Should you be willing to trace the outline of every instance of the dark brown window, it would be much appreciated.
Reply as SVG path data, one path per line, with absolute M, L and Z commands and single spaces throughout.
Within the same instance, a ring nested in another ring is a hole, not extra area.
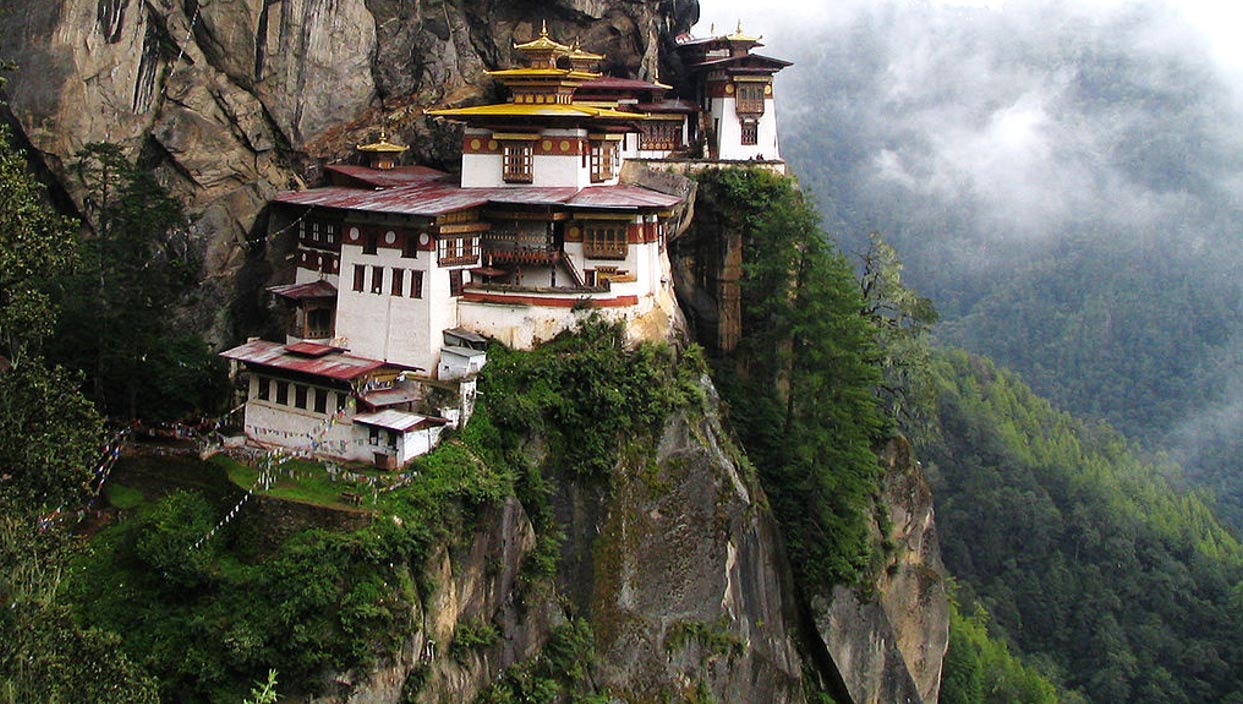
M 450 281 L 450 295 L 456 297 L 462 295 L 463 285 L 463 277 L 462 270 L 457 269 L 449 271 Z
M 530 143 L 522 142 L 513 142 L 504 144 L 503 151 L 503 180 L 507 182 L 530 183 L 534 180 L 532 167 L 533 157 L 533 148 Z
M 372 269 L 371 293 L 377 294 L 382 293 L 383 288 L 384 268 L 380 266 L 373 266 Z
M 392 296 L 402 296 L 404 291 L 404 270 L 396 267 L 392 272 L 392 279 L 390 291 Z
M 416 258 L 418 254 L 418 245 L 419 239 L 423 234 L 415 232 L 406 232 L 404 239 L 402 256 L 406 258 Z
M 378 250 L 378 231 L 370 230 L 363 233 L 363 254 L 377 254 Z
M 615 176 L 617 163 L 617 143 L 609 141 L 591 142 L 591 181 L 596 182 L 608 180 Z
M 328 390 L 318 388 L 315 389 L 314 410 L 317 413 L 322 414 L 326 413 L 328 394 Z
M 267 401 L 270 396 L 270 379 L 263 377 L 258 377 L 257 399 Z
M 411 278 L 410 297 L 420 299 L 423 297 L 423 286 L 424 272 L 421 270 L 411 270 Z
M 288 389 L 289 385 L 288 382 L 282 381 L 276 381 L 276 403 L 282 405 L 288 405 Z
M 347 396 L 341 392 L 336 392 L 336 409 L 338 413 L 346 409 L 347 403 Z
M 758 123 L 753 121 L 743 121 L 741 124 L 741 136 L 740 140 L 742 145 L 756 145 L 758 142 Z
M 303 385 L 299 384 L 295 386 L 295 401 L 294 405 L 298 408 L 303 409 L 307 408 L 308 388 Z
M 649 150 L 659 150 L 670 151 L 681 147 L 681 123 L 672 121 L 650 121 L 643 123 L 640 135 L 640 149 Z
M 758 82 L 741 82 L 736 84 L 736 112 L 742 113 L 759 114 L 764 113 L 764 92 L 765 84 Z
M 364 290 L 365 286 L 365 273 L 366 269 L 364 265 L 356 264 L 354 267 L 353 290 L 360 292 Z
M 594 259 L 626 259 L 628 249 L 625 224 L 611 224 L 589 224 L 584 229 L 584 238 L 583 243 L 585 256 Z

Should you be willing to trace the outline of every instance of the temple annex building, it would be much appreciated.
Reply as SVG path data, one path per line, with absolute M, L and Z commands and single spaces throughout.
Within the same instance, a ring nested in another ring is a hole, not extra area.
M 473 408 L 475 375 L 484 366 L 489 338 L 517 348 L 531 348 L 593 314 L 625 323 L 634 340 L 665 333 L 678 314 L 666 245 L 686 200 L 674 177 L 634 177 L 667 166 L 738 161 L 780 163 L 773 101 L 772 76 L 789 63 L 751 53 L 760 41 L 738 32 L 706 39 L 678 37 L 679 51 L 693 79 L 695 95 L 673 96 L 669 85 L 600 75 L 596 68 L 604 57 L 555 41 L 547 33 L 514 48 L 526 57 L 527 66 L 489 72 L 509 90 L 508 102 L 427 112 L 431 116 L 463 124 L 460 176 L 398 162 L 406 147 L 391 142 L 383 130 L 375 143 L 358 146 L 368 166 L 329 165 L 326 186 L 279 194 L 272 203 L 271 232 L 297 232 L 294 281 L 268 289 L 287 311 L 291 322 L 285 341 L 252 340 L 221 354 L 246 372 L 245 433 L 250 441 L 320 457 L 397 467 L 434 447 L 442 431 L 465 421 Z

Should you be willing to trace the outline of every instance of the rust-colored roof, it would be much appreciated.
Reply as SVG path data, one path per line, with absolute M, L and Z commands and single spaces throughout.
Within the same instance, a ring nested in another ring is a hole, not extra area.
M 681 99 L 670 99 L 657 102 L 645 103 L 639 103 L 633 106 L 637 110 L 643 112 L 657 114 L 691 114 L 699 112 L 699 107 L 692 102 Z
M 585 82 L 578 88 L 578 92 L 593 93 L 601 91 L 631 91 L 635 90 L 648 91 L 663 91 L 670 90 L 672 86 L 636 79 L 632 79 L 608 76 L 603 76 L 596 79 Z
M 302 341 L 295 343 L 286 345 L 286 351 L 292 353 L 305 357 L 321 357 L 334 352 L 343 352 L 344 348 L 336 347 L 308 341 Z
M 254 340 L 219 354 L 225 358 L 241 362 L 247 365 L 298 373 L 347 382 L 352 381 L 386 366 L 384 362 L 362 358 L 339 352 L 333 352 L 319 357 L 309 358 L 289 353 L 285 345 L 265 340 Z
M 757 64 L 756 68 L 771 68 L 776 70 L 793 65 L 792 62 L 752 53 L 744 55 L 709 59 L 689 65 L 689 68 L 697 70 L 705 68 L 725 66 L 733 64 Z
M 324 168 L 330 172 L 336 173 L 366 184 L 382 188 L 388 188 L 409 185 L 437 180 L 449 176 L 445 172 L 423 166 L 401 166 L 388 170 L 379 170 L 364 166 L 342 165 L 330 165 Z
M 589 187 L 582 189 L 564 204 L 570 207 L 577 208 L 623 209 L 646 208 L 667 208 L 675 206 L 683 200 L 678 197 L 635 186 L 618 185 Z
M 277 195 L 274 201 L 289 204 L 431 217 L 479 206 L 488 203 L 487 192 L 492 189 L 463 189 L 458 186 L 438 182 L 376 190 L 341 187 L 327 187 L 295 192 L 285 192 Z
M 413 185 L 375 190 L 334 186 L 279 194 L 274 201 L 295 205 L 431 217 L 490 204 L 615 208 L 668 207 L 680 202 L 679 198 L 633 186 L 599 186 L 586 188 L 517 186 L 468 188 L 440 181 L 432 181 Z
M 310 283 L 282 285 L 269 287 L 267 290 L 276 295 L 294 300 L 332 298 L 337 295 L 337 287 L 325 280 L 318 280 Z

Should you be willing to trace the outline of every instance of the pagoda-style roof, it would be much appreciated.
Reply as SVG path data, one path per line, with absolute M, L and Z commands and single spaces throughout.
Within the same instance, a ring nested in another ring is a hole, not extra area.
M 387 129 L 381 129 L 379 138 L 376 142 L 356 146 L 358 151 L 369 153 L 402 153 L 408 150 L 410 146 L 396 144 L 388 141 Z
M 794 64 L 792 62 L 752 53 L 742 55 L 723 57 L 712 57 L 688 64 L 688 68 L 695 71 L 713 68 L 744 69 L 771 71 L 776 71 Z
M 565 54 L 571 52 L 571 47 L 560 43 L 550 38 L 547 28 L 547 24 L 545 20 L 542 24 L 540 35 L 535 40 L 520 44 L 514 44 L 514 49 L 525 53 L 540 52 L 556 52 L 560 54 Z

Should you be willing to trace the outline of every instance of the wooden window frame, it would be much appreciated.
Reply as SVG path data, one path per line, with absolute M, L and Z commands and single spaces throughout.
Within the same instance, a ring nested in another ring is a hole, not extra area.
M 504 142 L 502 148 L 502 172 L 503 180 L 508 183 L 533 183 L 533 167 L 534 149 L 532 144 L 528 142 Z
M 411 270 L 410 298 L 419 299 L 423 298 L 424 270 Z
M 742 120 L 740 126 L 740 144 L 746 146 L 754 146 L 758 144 L 758 139 L 759 127 L 758 122 L 749 120 Z
M 478 263 L 479 257 L 479 237 L 472 235 L 452 235 L 438 238 L 437 247 L 439 266 L 448 266 L 469 265 Z
M 308 406 L 308 386 L 301 384 L 294 384 L 294 407 L 305 410 Z
M 735 102 L 736 113 L 757 114 L 763 114 L 765 110 L 765 84 L 760 82 L 748 82 L 736 82 Z
M 393 268 L 390 289 L 390 294 L 393 296 L 399 297 L 403 295 L 404 289 L 404 274 L 405 270 L 400 268 Z
M 371 266 L 372 272 L 370 291 L 373 294 L 382 294 L 383 290 L 384 276 L 384 267 L 376 265 Z
M 591 142 L 590 153 L 590 176 L 592 182 L 601 182 L 609 180 L 616 176 L 618 161 L 618 146 L 616 142 L 600 140 Z
M 276 386 L 275 403 L 279 405 L 286 406 L 289 404 L 289 382 L 280 380 L 276 380 Z
M 353 289 L 356 292 L 361 292 L 365 290 L 366 266 L 361 264 L 354 264 Z
M 449 270 L 450 284 L 450 297 L 458 297 L 462 295 L 464 286 L 463 275 L 463 270 L 459 269 Z
M 328 390 L 321 388 L 315 388 L 314 405 L 313 409 L 315 413 L 322 414 L 326 414 L 327 410 Z
M 267 401 L 271 398 L 270 385 L 270 379 L 263 377 L 257 377 L 257 392 L 256 396 L 257 400 Z
M 584 256 L 590 259 L 607 260 L 624 260 L 628 257 L 629 246 L 626 223 L 612 222 L 603 222 L 599 223 L 588 223 L 583 226 L 583 244 Z

